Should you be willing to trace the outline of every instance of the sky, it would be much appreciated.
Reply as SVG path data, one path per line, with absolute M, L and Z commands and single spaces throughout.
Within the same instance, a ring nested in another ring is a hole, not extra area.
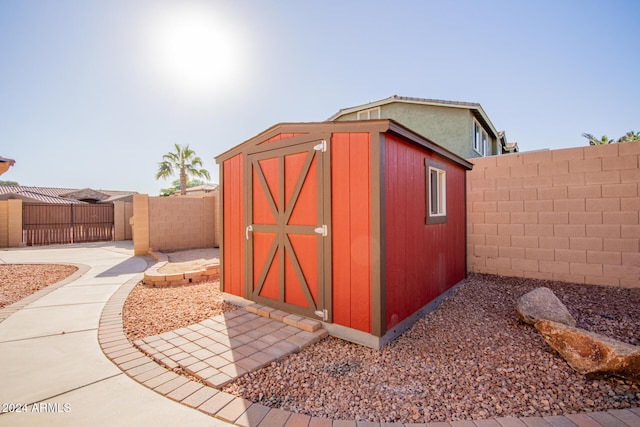
M 589 145 L 582 132 L 618 138 L 630 130 L 640 131 L 640 3 L 636 0 L 467 1 L 461 0 L 352 1 L 248 0 L 210 1 L 173 0 L 1 0 L 0 5 L 0 155 L 17 161 L 1 178 L 24 185 L 133 191 L 155 195 L 172 182 L 154 179 L 163 155 L 173 149 L 174 144 L 189 145 L 203 161 L 214 183 L 219 180 L 214 157 L 279 123 L 324 121 L 339 110 L 395 95 L 480 103 L 497 129 L 506 131 L 508 141 L 517 141 L 522 152 Z

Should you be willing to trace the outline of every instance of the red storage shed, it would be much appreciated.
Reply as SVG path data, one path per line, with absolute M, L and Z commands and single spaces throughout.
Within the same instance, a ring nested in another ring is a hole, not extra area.
M 466 171 L 472 169 L 472 164 L 392 120 L 367 120 L 362 121 L 278 124 L 219 156 L 223 227 L 221 254 L 221 287 L 227 299 L 243 302 L 250 301 L 323 321 L 330 334 L 377 349 L 393 339 L 438 303 L 446 292 L 466 277 L 466 216 L 465 201 Z

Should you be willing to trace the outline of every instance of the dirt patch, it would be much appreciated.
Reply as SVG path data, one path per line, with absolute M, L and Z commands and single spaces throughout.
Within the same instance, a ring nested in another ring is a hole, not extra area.
M 164 253 L 168 258 L 169 262 L 158 270 L 159 273 L 168 274 L 172 274 L 203 269 L 206 265 L 219 264 L 219 250 L 216 248 L 206 248 L 204 249 L 197 249 Z
M 67 265 L 41 264 L 0 264 L 0 308 L 10 305 L 50 285 L 58 282 L 68 277 L 72 274 L 77 271 L 78 267 Z

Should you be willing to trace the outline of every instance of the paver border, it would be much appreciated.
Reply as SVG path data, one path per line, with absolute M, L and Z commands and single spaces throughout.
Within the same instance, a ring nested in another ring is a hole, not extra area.
M 489 426 L 501 427 L 520 426 L 562 427 L 567 426 L 604 426 L 603 421 L 612 422 L 617 425 L 633 427 L 640 426 L 640 408 L 636 408 L 598 412 L 586 412 L 564 416 L 524 417 L 504 417 L 481 420 L 419 423 L 384 423 L 347 420 L 335 420 L 298 414 L 275 408 L 270 408 L 193 381 L 174 372 L 138 350 L 126 337 L 123 327 L 122 311 L 129 293 L 144 276 L 141 272 L 123 284 L 106 303 L 101 316 L 98 328 L 98 342 L 105 356 L 127 375 L 143 385 L 165 397 L 226 422 L 243 427 L 391 427 L 426 427 Z

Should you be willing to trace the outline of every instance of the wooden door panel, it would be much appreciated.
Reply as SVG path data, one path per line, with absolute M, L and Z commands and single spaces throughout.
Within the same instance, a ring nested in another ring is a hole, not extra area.
M 254 163 L 254 171 L 252 179 L 252 186 L 254 190 L 252 196 L 252 208 L 253 222 L 257 224 L 275 224 L 278 214 L 277 200 L 278 200 L 277 187 L 274 183 L 277 179 L 277 159 L 267 159 L 270 161 L 260 161 Z M 276 160 L 275 165 L 276 169 L 273 171 L 273 160 Z
M 300 314 L 314 316 L 316 311 L 324 309 L 324 302 L 321 276 L 322 272 L 323 235 L 316 230 L 323 230 L 323 193 L 320 185 L 322 169 L 319 165 L 321 152 L 314 150 L 317 141 L 249 155 L 249 178 L 251 185 L 248 199 L 252 205 L 246 223 L 252 229 L 251 238 L 247 230 L 250 265 L 249 274 L 251 286 L 251 296 L 255 301 Z
M 299 178 L 306 178 L 300 181 L 296 199 L 295 204 L 288 205 L 288 225 L 307 225 L 314 224 L 317 216 L 317 202 L 316 161 L 315 158 L 310 162 L 306 175 L 304 177 L 300 173 Z
M 253 259 L 254 273 L 253 292 L 257 295 L 267 298 L 278 299 L 278 263 L 277 242 L 273 233 L 263 233 L 255 232 L 253 235 L 254 244 Z
M 256 172 L 258 172 L 261 179 L 264 179 L 266 185 L 271 199 L 274 203 L 276 208 L 278 208 L 279 195 L 278 192 L 278 176 L 279 166 L 277 157 L 259 160 L 259 168 L 256 168 Z
M 296 257 L 297 267 L 299 267 L 299 274 L 304 282 L 310 294 L 305 295 L 305 303 L 309 305 L 307 300 L 311 299 L 311 305 L 318 305 L 318 247 L 317 243 L 318 237 L 306 235 L 289 235 L 288 237 L 292 254 Z

